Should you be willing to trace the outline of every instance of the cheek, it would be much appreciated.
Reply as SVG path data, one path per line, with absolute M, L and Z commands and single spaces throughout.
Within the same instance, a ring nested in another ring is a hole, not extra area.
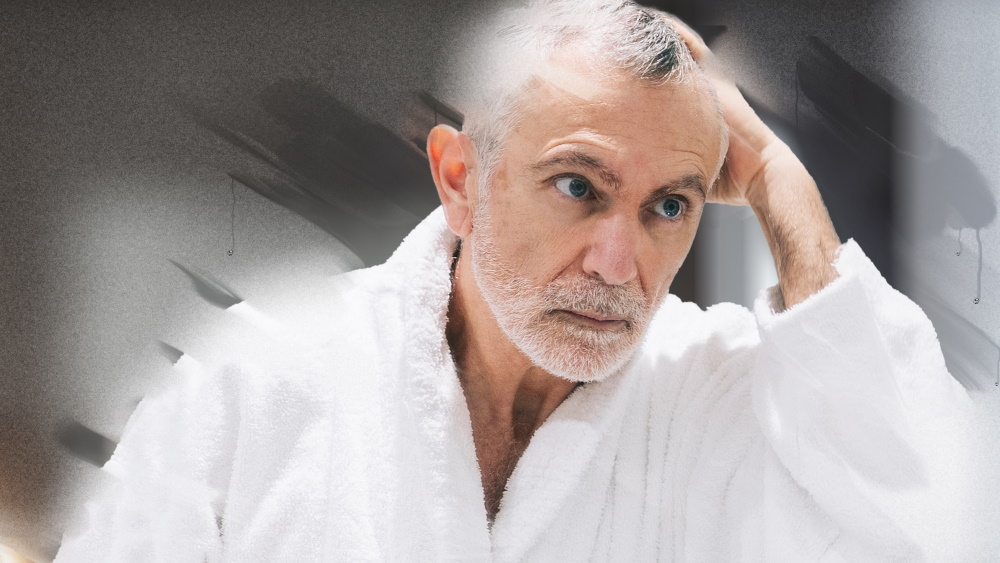
M 496 216 L 494 223 L 497 225 L 496 246 L 512 269 L 536 285 L 545 285 L 564 273 L 575 261 L 580 252 L 577 242 L 583 239 L 578 234 L 548 217 L 543 213 L 532 213 L 528 211 L 511 208 L 506 208 L 507 219 L 503 220 Z
M 574 260 L 575 253 L 570 232 L 563 228 L 555 227 L 542 221 L 523 222 L 511 248 L 515 253 L 515 259 L 522 269 L 522 274 L 538 284 L 545 284 L 550 282 L 561 274 Z
M 643 284 L 644 289 L 647 297 L 652 303 L 659 304 L 668 292 L 673 280 L 683 260 L 678 259 L 671 255 L 663 257 L 654 264 L 649 264 L 646 269 L 646 275 L 643 279 L 652 281 L 648 284 Z
M 693 242 L 694 232 L 697 225 L 689 229 L 685 229 L 684 233 L 676 233 L 666 240 L 659 242 L 657 246 L 645 256 L 642 269 L 644 273 L 643 280 L 650 280 L 649 284 L 644 283 L 643 287 L 647 290 L 647 296 L 657 303 L 668 293 L 673 280 L 687 257 Z

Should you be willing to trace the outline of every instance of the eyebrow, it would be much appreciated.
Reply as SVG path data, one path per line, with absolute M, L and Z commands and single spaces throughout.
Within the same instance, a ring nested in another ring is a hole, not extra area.
M 707 193 L 706 182 L 701 174 L 696 173 L 686 175 L 670 182 L 663 186 L 653 191 L 644 201 L 644 206 L 671 195 L 681 192 L 694 192 L 700 195 L 703 202 L 707 197 Z
M 568 150 L 530 166 L 535 172 L 557 166 L 568 166 L 587 169 L 597 173 L 603 182 L 608 185 L 615 191 L 619 191 L 623 184 L 621 177 L 605 165 L 598 159 L 578 150 Z

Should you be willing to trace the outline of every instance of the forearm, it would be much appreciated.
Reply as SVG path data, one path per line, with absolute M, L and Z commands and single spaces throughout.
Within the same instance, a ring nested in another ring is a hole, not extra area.
M 765 149 L 766 164 L 747 192 L 747 200 L 759 220 L 773 256 L 785 307 L 790 307 L 802 301 L 838 277 L 833 264 L 835 252 L 841 243 L 835 231 L 815 182 L 801 163 L 788 147 L 779 141 Z

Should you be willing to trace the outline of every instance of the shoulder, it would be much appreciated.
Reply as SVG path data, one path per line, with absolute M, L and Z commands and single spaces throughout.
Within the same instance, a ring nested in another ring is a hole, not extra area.
M 650 408 L 651 427 L 663 428 L 682 420 L 690 422 L 689 428 L 705 428 L 724 417 L 749 414 L 752 374 L 757 362 L 760 348 L 760 338 L 754 314 L 743 307 L 730 303 L 717 304 L 704 310 L 694 303 L 684 302 L 671 294 L 656 313 L 647 333 L 637 367 Z
M 751 384 L 760 349 L 759 333 L 753 313 L 741 306 L 729 303 L 715 305 L 705 310 L 693 303 L 685 302 L 670 294 L 657 312 L 648 330 L 637 365 L 640 384 L 649 406 L 651 427 L 665 428 L 681 421 L 688 421 L 690 428 L 705 428 L 721 418 L 739 413 L 742 417 L 749 413 Z
M 718 359 L 755 348 L 760 344 L 759 330 L 754 314 L 746 308 L 732 303 L 720 303 L 703 310 L 695 303 L 682 301 L 674 295 L 668 295 L 654 316 L 648 328 L 643 347 L 643 355 L 674 360 L 692 356 L 708 356 Z
M 343 274 L 322 280 L 282 287 L 279 295 L 233 306 L 227 311 L 229 320 L 192 344 L 176 364 L 170 382 L 150 395 L 145 404 L 216 404 L 232 410 L 261 409 L 278 412 L 282 409 L 329 409 L 332 402 L 350 402 L 349 397 L 376 384 L 381 371 L 377 368 L 383 341 L 388 340 L 383 320 L 394 317 L 390 309 L 398 305 L 387 298 L 384 267 L 376 266 Z

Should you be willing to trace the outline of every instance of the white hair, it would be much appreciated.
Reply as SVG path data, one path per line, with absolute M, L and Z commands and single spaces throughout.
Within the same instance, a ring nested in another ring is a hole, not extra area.
M 535 0 L 522 7 L 501 11 L 466 39 L 467 45 L 457 70 L 463 81 L 457 87 L 463 109 L 466 113 L 462 131 L 472 139 L 479 168 L 479 202 L 484 202 L 490 182 L 501 158 L 501 149 L 518 122 L 520 105 L 530 80 L 558 51 L 572 46 L 595 73 L 632 76 L 653 85 L 694 81 L 704 84 L 722 122 L 722 139 L 719 162 L 711 182 L 716 179 L 728 145 L 728 131 L 717 97 L 666 13 L 637 5 L 629 0 Z

